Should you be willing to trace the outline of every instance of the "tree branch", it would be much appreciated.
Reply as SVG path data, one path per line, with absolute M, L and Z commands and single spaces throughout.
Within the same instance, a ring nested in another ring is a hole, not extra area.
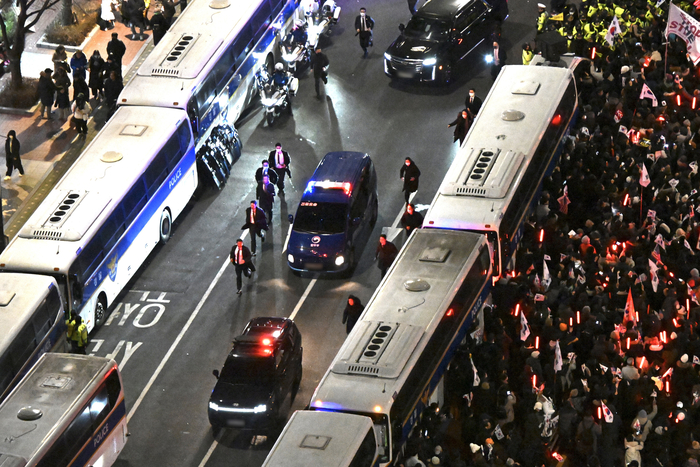
M 45 0 L 44 5 L 40 8 L 36 10 L 26 13 L 27 20 L 33 16 L 36 17 L 31 21 L 26 22 L 23 30 L 27 31 L 35 25 L 39 20 L 41 16 L 44 12 L 60 2 L 62 0 Z M 27 10 L 30 5 L 34 3 L 35 0 L 29 0 L 27 3 Z

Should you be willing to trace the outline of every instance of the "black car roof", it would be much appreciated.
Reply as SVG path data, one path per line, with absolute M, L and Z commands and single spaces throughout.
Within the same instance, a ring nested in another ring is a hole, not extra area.
M 466 5 L 483 1 L 481 0 L 429 0 L 418 10 L 417 15 L 427 17 L 432 17 L 444 19 L 450 19 L 460 10 Z

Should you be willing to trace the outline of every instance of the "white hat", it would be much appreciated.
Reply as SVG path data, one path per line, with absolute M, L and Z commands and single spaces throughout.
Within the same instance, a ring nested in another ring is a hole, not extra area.
M 536 402 L 534 409 L 538 411 L 541 410 L 542 410 L 543 406 L 541 402 Z
M 471 444 L 469 445 L 472 452 L 473 453 L 475 453 L 481 449 L 482 448 L 478 445 L 473 443 L 469 443 Z
M 628 72 L 630 71 L 630 67 L 628 66 L 623 66 L 621 69 L 621 73 L 623 74 Z
M 546 5 L 545 5 L 541 3 L 536 4 L 538 5 L 538 8 L 546 9 Z
M 681 362 L 683 363 L 687 363 L 688 361 L 688 356 L 687 354 L 683 354 L 680 359 Z
M 440 460 L 439 457 L 435 456 L 434 455 L 431 459 L 430 463 L 434 466 L 436 466 L 440 464 Z

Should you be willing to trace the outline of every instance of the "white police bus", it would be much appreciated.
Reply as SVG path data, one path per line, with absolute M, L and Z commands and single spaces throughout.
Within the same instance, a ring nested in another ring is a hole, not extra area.
M 423 227 L 473 231 L 486 234 L 493 249 L 493 274 L 499 278 L 514 268 L 514 257 L 528 215 L 537 202 L 545 177 L 551 172 L 558 161 L 564 139 L 575 121 L 578 107 L 577 90 L 573 70 L 580 59 L 576 59 L 570 68 L 560 68 L 537 66 L 505 66 L 493 85 L 425 216 Z
M 7 272 L 47 275 L 57 280 L 66 311 L 80 314 L 89 331 L 104 322 L 108 308 L 158 243 L 167 241 L 171 234 L 173 221 L 181 213 L 194 192 L 198 182 L 191 128 L 184 113 L 175 109 L 136 107 L 121 107 L 115 114 L 35 211 L 17 235 L 0 255 L 0 283 Z
M 56 281 L 51 277 L 39 275 L 13 274 L 3 274 L 0 278 L 0 348 L 0 401 L 4 400 L 11 390 L 45 352 L 68 350 L 65 334 L 65 317 Z
M 378 465 L 385 465 L 395 461 L 423 410 L 433 401 L 441 401 L 443 376 L 456 351 L 488 296 L 491 284 L 491 258 L 485 236 L 467 232 L 417 229 L 413 233 L 370 300 L 361 317 L 347 338 L 314 392 L 310 404 L 311 410 L 344 413 L 349 421 L 351 414 L 368 416 L 374 423 Z
M 0 406 L 0 465 L 43 467 L 109 467 L 114 463 L 127 441 L 126 411 L 122 381 L 117 365 L 113 360 L 97 357 L 52 353 L 42 355 L 37 363 Z
M 197 149 L 206 142 L 212 129 L 223 123 L 233 124 L 255 96 L 254 75 L 262 65 L 272 72 L 281 37 L 292 25 L 299 6 L 298 0 L 252 0 L 248 1 L 222 0 L 197 0 L 187 7 L 139 68 L 135 75 L 124 88 L 118 100 L 120 106 L 145 106 L 179 108 L 186 112 L 191 123 Z

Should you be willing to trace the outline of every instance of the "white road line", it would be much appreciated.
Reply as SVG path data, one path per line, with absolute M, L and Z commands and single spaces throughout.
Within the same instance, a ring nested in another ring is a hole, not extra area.
M 195 309 L 164 357 L 134 404 L 127 417 L 127 423 L 129 422 L 140 405 L 162 370 L 174 351 L 177 347 L 196 317 L 210 294 L 220 279 L 230 262 L 227 258 L 211 283 Z M 247 234 L 247 230 L 239 237 L 244 239 Z
M 400 221 L 405 211 L 405 204 L 398 214 L 394 221 L 390 227 L 383 227 L 382 232 L 387 238 L 388 242 L 393 242 L 396 237 L 404 230 L 399 225 Z M 416 193 L 417 192 L 412 192 L 409 197 L 409 203 L 411 203 Z
M 218 443 L 215 439 L 209 449 L 200 463 L 198 467 L 204 467 L 204 466 L 207 462 L 213 453 Z
M 318 279 L 317 275 L 311 281 L 289 317 L 292 321 L 296 315 L 305 301 Z M 198 466 L 199 467 L 204 467 L 207 462 L 218 444 L 218 443 L 215 439 L 214 441 Z
M 283 248 L 282 252 L 283 256 L 287 249 L 289 240 L 293 226 L 293 224 L 290 224 Z
M 289 317 L 289 319 L 293 320 L 311 291 L 318 279 L 318 277 L 314 277 L 309 284 L 306 289 L 293 311 Z

